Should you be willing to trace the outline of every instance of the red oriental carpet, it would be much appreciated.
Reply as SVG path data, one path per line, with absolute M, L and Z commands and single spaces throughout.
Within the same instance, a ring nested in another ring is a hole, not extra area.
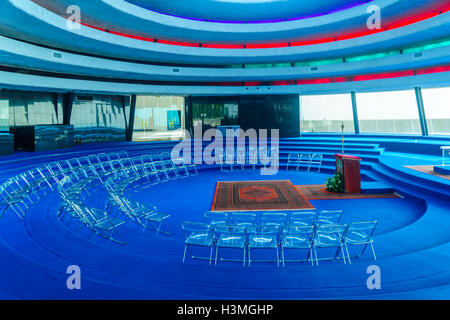
M 363 199 L 386 198 L 402 198 L 395 193 L 370 194 L 359 194 L 349 193 L 345 194 L 341 193 L 334 193 L 327 191 L 325 185 L 300 185 L 295 187 L 309 200 L 323 200 L 346 199 Z
M 298 210 L 314 208 L 298 189 L 288 180 L 280 180 L 278 181 L 256 181 L 234 182 L 217 182 L 215 193 L 211 209 L 211 211 L 250 211 L 273 210 Z

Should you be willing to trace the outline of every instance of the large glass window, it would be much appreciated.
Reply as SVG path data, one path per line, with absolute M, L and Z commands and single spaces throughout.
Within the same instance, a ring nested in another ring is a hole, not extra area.
M 322 95 L 300 96 L 300 127 L 302 132 L 341 132 L 342 123 L 344 123 L 344 132 L 354 132 L 354 127 L 351 94 L 334 94 L 332 95 Z
M 231 101 L 214 103 L 216 102 L 202 101 L 197 102 L 193 102 L 193 125 L 195 126 L 202 125 L 203 130 L 208 130 L 208 129 L 223 125 L 239 125 L 238 116 L 238 103 Z
M 406 134 L 420 134 L 421 130 L 416 97 L 414 90 L 406 90 L 404 91 L 376 92 L 372 93 L 359 93 L 356 95 L 357 101 L 358 114 L 360 131 L 366 133 L 383 133 Z
M 83 143 L 90 142 L 121 141 L 125 140 L 126 117 L 122 97 L 110 96 L 89 96 L 77 95 L 74 100 L 72 110 L 71 119 L 71 123 L 74 127 L 75 138 L 81 138 Z M 129 104 L 129 99 L 127 96 L 126 104 Z
M 423 89 L 422 92 L 425 114 L 427 121 L 428 130 L 429 134 L 450 134 L 450 86 L 445 88 Z
M 58 101 L 56 109 L 50 93 L 40 92 L 7 91 L 6 95 L 9 101 L 9 126 L 16 126 L 39 125 L 50 125 L 62 123 L 62 105 L 61 101 Z
M 184 119 L 184 112 L 185 98 L 181 96 L 157 96 L 141 95 L 136 97 L 136 106 L 134 124 L 133 140 L 137 141 L 154 140 L 161 140 L 182 139 L 184 136 L 184 130 L 185 126 Z

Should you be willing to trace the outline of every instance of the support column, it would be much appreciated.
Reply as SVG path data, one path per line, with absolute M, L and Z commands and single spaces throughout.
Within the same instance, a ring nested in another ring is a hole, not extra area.
M 353 90 L 351 93 L 352 108 L 353 112 L 353 117 L 355 134 L 360 134 L 359 122 L 357 106 L 356 94 Z
M 423 99 L 421 89 L 420 87 L 415 87 L 416 100 L 417 102 L 419 117 L 421 128 L 422 134 L 423 136 L 427 136 L 429 135 L 425 112 L 424 110 Z
M 128 120 L 129 120 L 126 137 L 127 142 L 128 141 L 132 141 L 133 134 L 134 128 L 134 124 L 136 105 L 136 95 L 132 95 L 131 97 L 130 108 L 130 115 Z
M 63 94 L 63 125 L 70 125 L 71 116 L 73 105 L 75 94 L 72 92 L 67 93 Z

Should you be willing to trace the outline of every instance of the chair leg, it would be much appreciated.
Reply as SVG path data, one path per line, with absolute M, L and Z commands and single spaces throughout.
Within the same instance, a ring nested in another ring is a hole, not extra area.
M 244 246 L 243 255 L 243 267 L 245 267 L 246 257 L 246 250 Z
M 216 245 L 215 263 L 215 265 L 217 265 L 218 255 L 218 248 Z
M 249 268 L 251 265 L 251 260 L 250 247 L 248 247 L 248 262 Z
M 285 266 L 285 261 L 284 248 L 285 247 L 281 246 L 281 250 L 282 262 L 284 268 Z
M 377 260 L 374 249 L 372 241 L 370 244 L 372 249 L 372 251 L 374 258 L 375 262 Z
M 342 251 L 342 255 L 344 262 L 344 264 L 346 264 L 346 260 L 344 250 L 342 246 L 340 248 L 341 253 Z
M 187 250 L 187 246 L 186 244 L 184 248 L 183 261 L 181 262 L 185 263 L 186 252 Z
M 319 265 L 318 261 L 318 257 L 316 247 L 314 244 L 314 251 L 316 262 L 317 267 Z
M 276 255 L 277 267 L 279 267 L 279 250 L 277 245 L 276 251 Z
M 211 265 L 212 259 L 213 247 L 212 244 L 210 250 L 209 265 Z
M 349 263 L 350 265 L 351 263 L 351 258 L 349 254 L 348 246 L 345 244 L 345 247 Z

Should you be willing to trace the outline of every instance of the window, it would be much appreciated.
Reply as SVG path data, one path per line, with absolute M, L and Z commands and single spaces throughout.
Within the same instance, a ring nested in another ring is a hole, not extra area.
M 46 125 L 60 124 L 62 121 L 62 106 L 58 101 L 56 110 L 50 93 L 40 92 L 7 91 L 6 95 L 9 100 L 9 126 Z
M 302 132 L 341 132 L 342 123 L 344 123 L 344 132 L 354 132 L 354 127 L 351 94 L 334 94 L 332 95 L 323 95 L 301 96 L 300 99 L 300 128 Z
M 377 92 L 371 93 L 359 93 L 356 95 L 357 101 L 358 114 L 360 131 L 366 133 L 383 133 L 406 134 L 420 134 L 421 130 L 415 93 L 413 90 L 407 90 L 405 91 Z
M 425 114 L 427 121 L 428 130 L 429 134 L 450 134 L 450 86 L 445 88 L 425 89 L 422 90 L 422 94 L 424 106 Z
M 136 97 L 136 106 L 134 124 L 133 140 L 137 141 L 154 140 L 161 140 L 182 139 L 184 136 L 184 130 L 185 126 L 184 121 L 184 112 L 185 98 L 181 96 L 156 96 L 142 95 Z
M 84 143 L 89 142 L 97 142 L 120 141 L 125 140 L 126 117 L 125 117 L 122 97 L 114 96 L 87 96 L 77 95 L 74 100 L 72 110 L 71 119 L 71 123 L 74 127 L 74 132 L 75 138 L 80 138 Z M 125 104 L 129 104 L 129 98 L 127 98 Z

